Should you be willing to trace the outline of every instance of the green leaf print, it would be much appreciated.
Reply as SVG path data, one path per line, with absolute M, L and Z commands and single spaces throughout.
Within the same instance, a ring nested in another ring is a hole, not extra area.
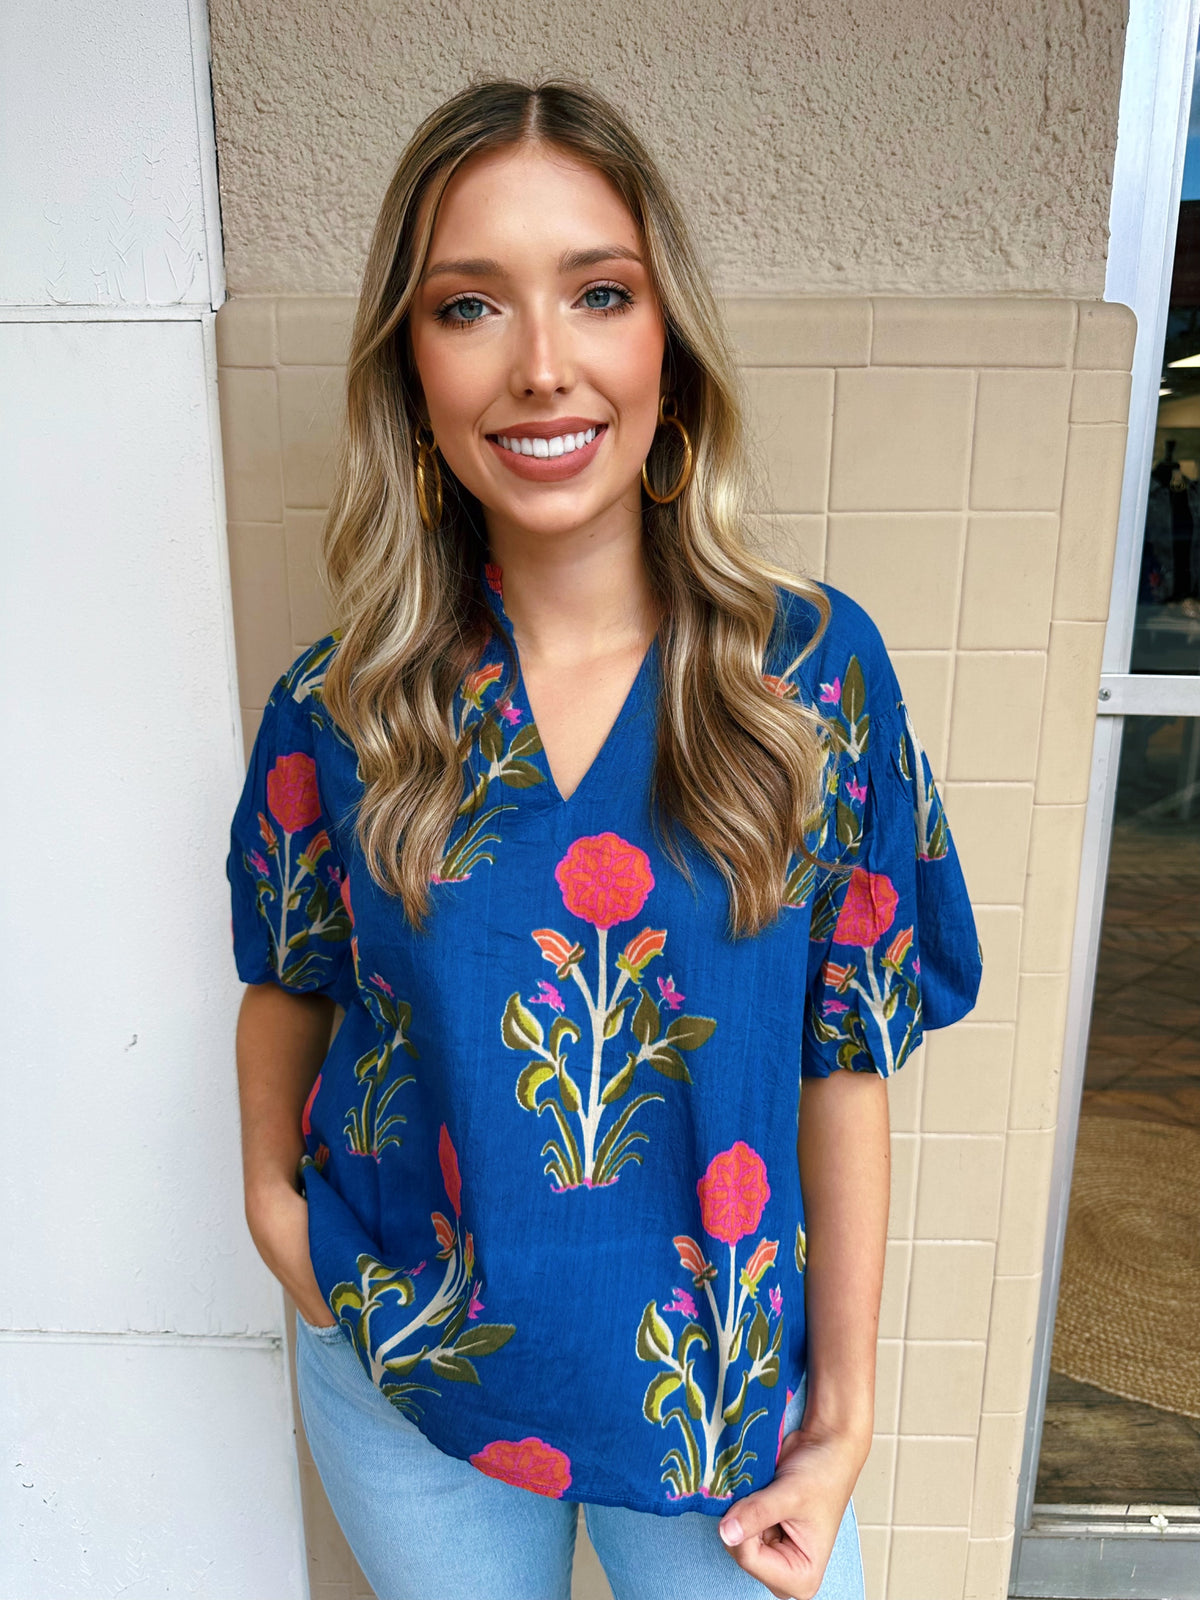
M 347 1280 L 336 1285 L 329 1298 L 331 1309 L 348 1333 L 367 1374 L 391 1403 L 414 1420 L 421 1414 L 413 1395 L 419 1392 L 440 1393 L 436 1385 L 405 1380 L 424 1362 L 434 1375 L 449 1381 L 481 1383 L 472 1361 L 500 1349 L 516 1332 L 513 1324 L 473 1322 L 483 1308 L 479 1295 L 484 1283 L 475 1274 L 474 1241 L 461 1219 L 462 1187 L 457 1155 L 445 1124 L 441 1126 L 437 1152 L 454 1221 L 440 1211 L 430 1214 L 439 1259 L 445 1263 L 442 1280 L 423 1307 L 405 1321 L 402 1314 L 417 1304 L 415 1279 L 428 1263 L 405 1270 L 392 1267 L 365 1251 L 356 1259 L 358 1281 Z M 399 1327 L 377 1334 L 375 1325 L 397 1306 L 402 1313 Z M 416 1350 L 411 1346 L 425 1334 Z
M 652 1379 L 643 1401 L 643 1412 L 647 1419 L 655 1424 L 663 1421 L 662 1408 L 666 1400 L 681 1387 L 683 1379 L 676 1373 L 662 1373 Z
M 540 1049 L 545 1039 L 539 1019 L 522 1003 L 519 992 L 513 991 L 507 1003 L 502 1024 L 502 1033 L 505 1044 L 510 1048 L 520 1050 Z
M 637 1353 L 642 1360 L 659 1361 L 671 1358 L 674 1348 L 674 1341 L 670 1328 L 659 1315 L 655 1303 L 652 1299 L 645 1307 L 637 1335 Z
M 670 1448 L 664 1457 L 662 1479 L 672 1500 L 697 1494 L 730 1499 L 741 1485 L 754 1481 L 744 1467 L 758 1456 L 744 1445 L 748 1428 L 770 1410 L 764 1406 L 744 1414 L 753 1383 L 768 1388 L 777 1385 L 783 1328 L 782 1291 L 777 1283 L 768 1288 L 774 1325 L 757 1297 L 765 1274 L 775 1266 L 779 1240 L 760 1238 L 739 1264 L 738 1245 L 756 1234 L 770 1193 L 765 1162 L 741 1140 L 712 1158 L 698 1186 L 704 1232 L 728 1246 L 728 1291 L 720 1289 L 720 1270 L 692 1236 L 682 1233 L 673 1236 L 674 1248 L 697 1293 L 675 1288 L 673 1301 L 662 1308 L 665 1314 L 681 1314 L 689 1318 L 675 1348 L 670 1325 L 652 1300 L 644 1309 L 635 1342 L 638 1358 L 667 1370 L 654 1375 L 642 1401 L 646 1421 L 664 1427 L 679 1426 L 685 1449 Z M 685 1407 L 663 1405 L 681 1382 Z M 710 1352 L 710 1360 L 698 1369 L 691 1347 Z M 732 1429 L 739 1429 L 732 1444 L 724 1442 Z
M 627 1162 L 641 1163 L 645 1153 L 632 1148 L 650 1135 L 627 1126 L 632 1111 L 665 1098 L 662 1094 L 641 1093 L 610 1123 L 608 1112 L 633 1089 L 638 1067 L 645 1062 L 661 1076 L 688 1086 L 694 1081 L 681 1052 L 698 1050 L 712 1038 L 716 1018 L 675 1014 L 685 999 L 671 974 L 657 976 L 661 1006 L 642 979 L 648 968 L 664 956 L 668 930 L 649 926 L 627 939 L 610 961 L 608 941 L 611 928 L 640 914 L 654 882 L 647 853 L 612 832 L 576 839 L 554 869 L 567 912 L 594 931 L 594 945 L 552 926 L 530 930 L 542 958 L 553 966 L 556 983 L 543 980 L 538 994 L 524 1001 L 519 990 L 508 997 L 499 1033 L 506 1048 L 535 1055 L 546 1070 L 522 1069 L 516 1083 L 517 1104 L 539 1115 L 549 1109 L 558 1122 L 560 1137 L 543 1144 L 544 1171 L 559 1188 L 611 1186 Z M 533 1006 L 548 1005 L 558 1013 L 547 1044 Z M 581 1027 L 568 1012 L 568 997 L 585 1020 Z M 614 1054 L 622 1064 L 605 1074 Z M 664 1007 L 672 1012 L 663 1032 Z M 571 1119 L 576 1119 L 578 1138 L 571 1132 Z

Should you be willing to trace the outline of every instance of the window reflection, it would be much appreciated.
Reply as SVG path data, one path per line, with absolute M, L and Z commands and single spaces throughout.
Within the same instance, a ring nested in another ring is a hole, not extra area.
M 1153 457 L 1147 501 L 1131 670 L 1136 673 L 1194 674 L 1200 671 L 1200 195 L 1189 199 L 1189 188 L 1200 188 L 1200 179 L 1189 142 L 1189 158 L 1185 171 L 1185 194 L 1180 206 Z

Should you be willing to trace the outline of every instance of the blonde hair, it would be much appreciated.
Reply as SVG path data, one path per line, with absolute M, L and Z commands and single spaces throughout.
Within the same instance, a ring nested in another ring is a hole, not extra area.
M 364 790 L 354 825 L 369 871 L 383 890 L 399 896 L 412 927 L 421 929 L 430 904 L 430 882 L 464 802 L 463 767 L 474 733 L 457 734 L 451 721 L 454 693 L 491 635 L 500 639 L 509 664 L 508 694 L 518 675 L 508 640 L 495 630 L 476 576 L 487 545 L 482 507 L 442 462 L 445 510 L 432 533 L 420 520 L 416 495 L 414 431 L 421 419 L 421 393 L 405 322 L 425 265 L 438 204 L 452 173 L 472 154 L 538 140 L 590 164 L 615 186 L 642 231 L 649 273 L 663 309 L 670 386 L 693 445 L 695 466 L 683 494 L 671 504 L 644 503 L 644 561 L 664 618 L 659 637 L 661 676 L 652 806 L 654 833 L 669 860 L 694 883 L 679 837 L 681 828 L 709 856 L 728 887 L 730 937 L 753 935 L 779 916 L 793 852 L 812 862 L 803 836 L 822 808 L 827 741 L 823 719 L 813 705 L 775 693 L 762 674 L 777 615 L 776 583 L 805 598 L 818 612 L 812 646 L 829 618 L 828 600 L 819 586 L 760 559 L 744 545 L 749 471 L 738 376 L 714 297 L 677 205 L 649 155 L 618 112 L 589 87 L 559 77 L 528 84 L 502 78 L 473 83 L 440 106 L 414 132 L 387 187 L 366 258 L 348 358 L 345 420 L 319 563 L 338 639 L 323 685 L 324 704 L 357 751 Z M 679 469 L 675 429 L 660 429 L 646 470 L 654 483 L 671 484 Z

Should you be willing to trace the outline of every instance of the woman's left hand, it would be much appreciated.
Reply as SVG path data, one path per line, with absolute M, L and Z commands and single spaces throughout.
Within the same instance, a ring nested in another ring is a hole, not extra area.
M 773 1482 L 735 1502 L 720 1524 L 723 1539 L 734 1518 L 740 1525 L 741 1537 L 727 1548 L 739 1566 L 763 1583 L 776 1600 L 811 1600 L 818 1591 L 848 1503 L 871 1443 L 843 1433 L 813 1430 L 801 1427 L 784 1436 Z

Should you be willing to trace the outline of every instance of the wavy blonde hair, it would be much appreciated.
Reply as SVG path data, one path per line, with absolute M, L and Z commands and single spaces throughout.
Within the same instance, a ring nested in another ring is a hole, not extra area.
M 653 829 L 663 851 L 694 887 L 681 830 L 707 854 L 727 884 L 730 937 L 753 935 L 777 918 L 794 852 L 811 862 L 804 836 L 822 807 L 827 735 L 817 708 L 775 692 L 762 673 L 777 617 L 776 583 L 805 598 L 819 614 L 806 654 L 829 619 L 828 599 L 818 586 L 752 555 L 744 541 L 749 472 L 739 380 L 718 308 L 678 207 L 651 158 L 617 110 L 581 83 L 554 77 L 532 84 L 497 78 L 471 84 L 429 115 L 409 140 L 386 190 L 367 254 L 348 356 L 345 420 L 318 563 L 338 640 L 324 682 L 323 703 L 357 750 L 363 790 L 355 832 L 374 881 L 401 900 L 411 925 L 421 931 L 430 905 L 430 882 L 463 804 L 463 770 L 473 733 L 456 736 L 451 714 L 455 691 L 491 635 L 500 639 L 510 668 L 503 696 L 515 686 L 518 666 L 479 589 L 476 572 L 487 547 L 483 507 L 444 465 L 443 520 L 432 533 L 423 526 L 416 498 L 414 431 L 422 417 L 422 394 L 405 322 L 427 259 L 438 202 L 452 174 L 473 153 L 539 140 L 590 164 L 613 183 L 639 226 L 667 330 L 666 361 L 672 390 L 695 451 L 692 475 L 680 498 L 661 506 L 644 497 L 644 561 L 664 619 L 659 635 L 661 683 L 653 789 Z M 646 469 L 654 482 L 670 484 L 679 471 L 675 429 L 661 429 Z

